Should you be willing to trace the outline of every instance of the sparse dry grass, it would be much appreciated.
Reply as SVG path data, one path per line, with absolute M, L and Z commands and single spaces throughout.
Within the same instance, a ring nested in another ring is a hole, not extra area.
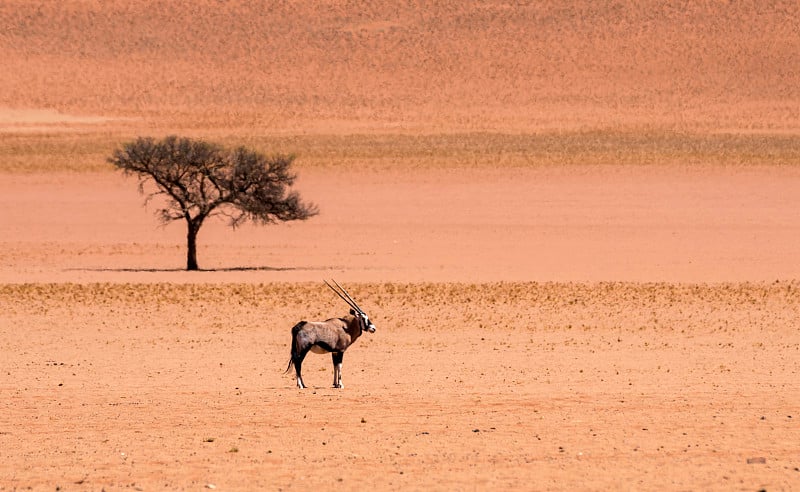
M 468 133 L 424 135 L 389 134 L 321 135 L 222 135 L 211 132 L 188 132 L 228 145 L 243 145 L 268 153 L 293 153 L 298 155 L 297 168 L 394 170 L 512 168 L 613 165 L 677 165 L 697 168 L 709 166 L 794 166 L 800 164 L 800 136 L 773 134 L 699 134 L 645 130 L 635 131 L 593 131 L 526 134 Z M 84 172 L 113 171 L 105 160 L 120 143 L 136 137 L 133 133 L 64 133 L 42 134 L 0 133 L 0 172 Z
M 111 166 L 105 162 L 117 142 L 114 136 L 91 133 L 0 133 L 0 172 L 26 173 L 33 172 L 95 172 L 99 170 L 112 170 Z
M 510 8 L 499 2 L 457 5 L 435 1 L 422 7 L 380 1 L 358 9 L 343 5 L 274 5 L 268 10 L 241 1 L 103 2 L 68 1 L 43 5 L 17 0 L 0 5 L 6 28 L 0 31 L 0 51 L 6 54 L 0 78 L 0 110 L 56 110 L 68 115 L 109 118 L 103 123 L 47 122 L 21 124 L 0 120 L 0 172 L 98 171 L 108 169 L 104 159 L 119 142 L 144 135 L 161 136 L 172 133 L 252 146 L 259 150 L 299 153 L 298 166 L 421 170 L 430 167 L 520 167 L 575 164 L 796 165 L 800 156 L 798 104 L 800 37 L 794 29 L 798 6 L 790 3 L 763 10 L 752 5 L 703 4 L 674 9 L 664 6 L 598 6 L 593 2 L 577 2 L 563 8 L 545 4 Z M 177 15 L 192 22 L 173 22 Z
M 643 329 L 694 334 L 735 331 L 757 326 L 766 331 L 781 330 L 794 325 L 800 317 L 800 283 L 794 281 L 770 283 L 682 284 L 658 283 L 504 283 L 468 284 L 445 283 L 405 284 L 353 284 L 347 288 L 382 324 L 390 326 L 411 326 L 421 330 L 445 323 L 452 329 L 459 324 L 514 331 L 612 329 L 633 332 Z M 0 285 L 0 311 L 22 315 L 57 310 L 103 310 L 112 305 L 132 316 L 154 315 L 165 308 L 189 319 L 203 320 L 206 313 L 231 309 L 251 317 L 265 312 L 283 319 L 306 315 L 310 319 L 334 314 L 343 307 L 320 283 L 228 284 L 36 284 Z
M 0 105 L 23 109 L 52 109 L 88 116 L 137 118 L 149 128 L 226 129 L 238 133 L 302 132 L 417 131 L 525 131 L 606 127 L 623 124 L 709 129 L 798 131 L 800 37 L 796 28 L 799 7 L 791 1 L 772 5 L 711 3 L 685 5 L 682 9 L 657 4 L 599 5 L 590 1 L 509 7 L 504 1 L 457 4 L 436 1 L 405 6 L 387 1 L 356 7 L 345 4 L 277 4 L 266 7 L 238 0 L 95 2 L 71 0 L 44 4 L 15 0 L 0 4 L 0 50 L 5 54 L 0 79 Z

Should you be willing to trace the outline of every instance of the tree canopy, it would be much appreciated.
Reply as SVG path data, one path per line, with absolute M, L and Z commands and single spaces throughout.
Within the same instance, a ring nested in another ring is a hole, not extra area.
M 225 216 L 233 228 L 247 221 L 262 224 L 308 219 L 318 213 L 318 208 L 312 203 L 304 203 L 297 192 L 289 190 L 297 176 L 290 171 L 295 156 L 279 154 L 270 156 L 242 147 L 230 149 L 200 140 L 174 136 L 169 136 L 159 140 L 144 136 L 120 146 L 107 160 L 126 175 L 136 175 L 139 180 L 139 191 L 147 196 L 145 203 L 158 196 L 165 197 L 165 205 L 156 212 L 164 223 L 184 219 L 187 224 L 187 270 L 197 270 L 196 249 L 196 235 L 206 218 L 217 215 Z M 145 185 L 149 182 L 155 183 L 156 191 L 146 191 Z

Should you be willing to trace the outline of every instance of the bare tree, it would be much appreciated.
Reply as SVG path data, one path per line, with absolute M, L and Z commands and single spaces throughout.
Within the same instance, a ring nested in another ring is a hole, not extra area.
M 302 202 L 297 192 L 288 190 L 297 177 L 289 171 L 295 156 L 289 155 L 276 155 L 269 157 L 243 147 L 228 149 L 204 141 L 169 136 L 161 140 L 150 138 L 139 138 L 116 149 L 108 161 L 127 175 L 135 174 L 139 178 L 139 192 L 147 195 L 145 204 L 158 195 L 166 199 L 166 205 L 157 212 L 163 223 L 184 219 L 187 224 L 187 270 L 198 270 L 196 255 L 197 235 L 206 218 L 216 215 L 226 216 L 233 228 L 249 220 L 261 224 L 307 219 L 319 213 L 316 205 Z M 145 186 L 150 180 L 156 185 L 157 191 L 145 192 Z

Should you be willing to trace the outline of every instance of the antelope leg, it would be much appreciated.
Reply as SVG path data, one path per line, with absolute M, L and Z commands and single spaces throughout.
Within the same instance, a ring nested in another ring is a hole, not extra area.
M 341 371 L 342 369 L 343 352 L 333 352 L 332 357 L 334 369 L 334 375 L 333 388 L 343 388 Z

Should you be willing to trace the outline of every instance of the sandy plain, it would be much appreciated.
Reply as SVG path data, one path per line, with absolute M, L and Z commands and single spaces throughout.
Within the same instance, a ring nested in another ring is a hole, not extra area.
M 681 5 L 580 2 L 538 4 L 435 2 L 420 4 L 203 1 L 127 2 L 0 2 L 0 428 L 0 490 L 306 490 L 332 486 L 344 490 L 792 490 L 800 487 L 800 387 L 800 247 L 800 11 L 796 3 L 702 2 Z M 184 273 L 183 225 L 159 226 L 131 180 L 114 173 L 104 161 L 115 146 L 136 136 L 174 133 L 297 155 L 298 190 L 322 210 L 313 220 L 263 228 L 211 222 L 200 231 L 199 272 Z M 299 392 L 286 368 L 290 327 L 298 320 L 340 315 L 344 306 L 320 281 L 331 276 L 344 283 L 375 320 L 379 331 L 361 338 L 344 357 L 344 390 L 330 389 L 330 358 L 310 355 L 303 369 L 309 389 Z

